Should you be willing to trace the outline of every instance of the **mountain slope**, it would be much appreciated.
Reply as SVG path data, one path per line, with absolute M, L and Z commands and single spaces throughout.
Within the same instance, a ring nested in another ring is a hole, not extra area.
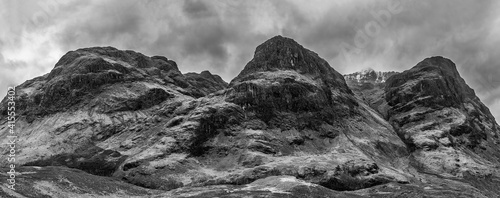
M 351 74 L 344 75 L 346 82 L 350 89 L 354 92 L 356 96 L 378 112 L 385 118 L 387 118 L 387 111 L 389 107 L 385 99 L 385 92 L 384 88 L 386 84 L 385 83 L 388 78 L 398 73 L 396 72 L 377 72 L 370 68 L 360 72 L 356 72 Z
M 411 69 L 388 79 L 386 87 L 386 99 L 390 107 L 389 114 L 389 119 L 405 142 L 414 150 L 413 155 L 415 162 L 428 171 L 439 173 L 445 172 L 454 175 L 459 175 L 469 171 L 471 174 L 499 176 L 498 170 L 500 157 L 499 137 L 500 129 L 494 118 L 488 109 L 480 100 L 460 76 L 454 63 L 448 59 L 440 57 L 433 57 L 424 60 Z
M 80 169 L 92 174 L 112 177 L 127 158 L 155 146 L 151 143 L 162 141 L 162 137 L 151 135 L 161 132 L 159 127 L 166 124 L 173 116 L 168 108 L 177 108 L 185 101 L 190 102 L 196 98 L 203 96 L 206 91 L 194 87 L 178 69 L 175 62 L 159 56 L 148 57 L 136 52 L 119 50 L 109 47 L 102 48 L 88 48 L 69 52 L 63 56 L 50 73 L 26 82 L 16 88 L 16 107 L 18 118 L 16 124 L 17 135 L 21 137 L 17 143 L 18 149 L 16 160 L 18 164 L 34 165 L 38 166 L 59 165 Z M 2 122 L 2 142 L 7 143 L 6 124 Z M 4 99 L 0 112 L 6 111 Z M 6 159 L 0 163 L 7 163 Z
M 407 162 L 409 167 L 413 167 L 418 174 L 413 176 L 429 179 L 427 174 L 434 174 L 444 178 L 452 178 L 480 189 L 490 197 L 499 196 L 499 191 L 494 186 L 499 186 L 499 153 L 499 142 L 498 135 L 500 128 L 489 110 L 479 99 L 461 77 L 452 61 L 442 57 L 432 57 L 424 60 L 409 70 L 399 73 L 391 73 L 385 82 L 377 80 L 379 75 L 388 75 L 381 72 L 362 72 L 345 75 L 348 85 L 358 97 L 363 99 L 387 119 L 394 127 L 400 137 L 407 145 L 410 150 L 410 155 Z

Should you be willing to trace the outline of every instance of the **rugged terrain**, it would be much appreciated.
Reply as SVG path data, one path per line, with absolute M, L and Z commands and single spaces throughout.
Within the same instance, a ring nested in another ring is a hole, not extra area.
M 375 110 L 382 114 L 385 118 L 387 117 L 386 112 L 389 107 L 385 99 L 385 91 L 384 89 L 386 80 L 390 77 L 399 73 L 395 72 L 384 72 L 376 71 L 370 68 L 369 68 L 362 71 L 344 75 L 347 84 L 359 99 L 363 101 Z
M 409 70 L 401 73 L 368 71 L 342 76 L 317 54 L 303 47 L 292 39 L 276 36 L 257 46 L 254 56 L 235 79 L 228 83 L 208 71 L 182 74 L 174 61 L 162 56 L 149 57 L 133 51 L 124 51 L 109 47 L 87 48 L 69 52 L 61 58 L 49 74 L 30 80 L 16 87 L 17 120 L 16 129 L 18 135 L 16 164 L 23 166 L 18 169 L 18 188 L 15 192 L 3 187 L 0 191 L 2 197 L 145 197 L 423 197 L 499 197 L 499 138 L 500 128 L 486 106 L 482 104 L 458 73 L 453 62 L 441 57 L 428 58 Z M 6 98 L 0 108 L 0 134 L 3 149 L 7 154 Z M 7 168 L 7 161 L 3 154 L 0 165 Z M 7 174 L 0 174 L 3 181 Z

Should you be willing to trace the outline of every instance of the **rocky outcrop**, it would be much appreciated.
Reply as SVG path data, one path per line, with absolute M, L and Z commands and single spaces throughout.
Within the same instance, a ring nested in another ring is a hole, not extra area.
M 25 164 L 27 166 L 63 166 L 71 168 L 76 168 L 82 170 L 86 172 L 94 175 L 105 176 L 112 176 L 117 169 L 120 164 L 126 159 L 126 156 L 121 155 L 119 152 L 111 150 L 105 150 L 99 147 L 88 145 L 90 146 L 84 149 L 79 149 L 72 153 L 66 153 L 58 154 L 49 158 L 33 161 L 31 161 Z
M 228 83 L 223 80 L 220 76 L 216 75 L 214 75 L 208 71 L 204 71 L 199 74 L 195 73 L 188 73 L 184 74 L 189 83 L 198 89 L 205 95 L 219 91 L 224 89 L 228 87 Z

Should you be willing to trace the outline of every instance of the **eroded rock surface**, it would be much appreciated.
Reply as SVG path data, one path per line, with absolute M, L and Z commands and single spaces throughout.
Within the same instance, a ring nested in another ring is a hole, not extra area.
M 465 172 L 484 176 L 489 175 L 499 176 L 498 170 L 500 157 L 499 137 L 500 127 L 496 122 L 489 110 L 480 100 L 460 76 L 455 65 L 451 60 L 441 57 L 432 57 L 424 60 L 411 69 L 388 79 L 386 87 L 386 99 L 390 107 L 389 113 L 389 119 L 397 131 L 413 152 L 411 157 L 417 165 L 428 171 L 435 173 L 448 173 L 454 175 L 461 175 Z
M 228 87 L 228 83 L 223 80 L 220 76 L 216 75 L 213 74 L 208 71 L 204 71 L 199 74 L 195 73 L 188 73 L 184 74 L 189 83 L 198 89 L 205 95 L 216 92 L 217 91 L 222 90 Z

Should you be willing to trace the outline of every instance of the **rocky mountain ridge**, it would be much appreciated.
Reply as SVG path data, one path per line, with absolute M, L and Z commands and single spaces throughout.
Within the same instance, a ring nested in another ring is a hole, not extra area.
M 387 72 L 376 71 L 370 68 L 361 71 L 350 74 L 343 75 L 345 79 L 347 84 L 356 96 L 358 98 L 380 113 L 386 118 L 387 117 L 386 112 L 389 107 L 385 99 L 385 91 L 384 89 L 386 80 L 390 77 L 400 73 L 391 71 Z
M 500 195 L 495 186 L 500 185 L 498 148 L 500 128 L 489 111 L 460 76 L 453 62 L 440 56 L 426 59 L 411 69 L 401 73 L 382 73 L 371 70 L 342 76 L 317 54 L 288 38 L 277 35 L 257 47 L 254 56 L 235 79 L 228 83 L 208 71 L 182 74 L 174 61 L 162 56 L 149 57 L 133 51 L 124 51 L 109 47 L 88 48 L 67 52 L 49 74 L 27 81 L 16 88 L 18 147 L 17 164 L 22 165 L 19 186 L 22 191 L 14 192 L 3 187 L 0 191 L 1 197 L 74 197 L 82 195 L 128 197 L 215 197 L 239 196 L 270 197 L 412 197 L 428 196 L 433 197 L 494 197 Z M 0 108 L 0 136 L 4 145 L 7 133 L 5 98 Z
M 391 71 L 389 72 L 376 71 L 372 68 L 368 68 L 358 72 L 343 75 L 346 80 L 347 81 L 351 82 L 364 83 L 369 83 L 378 84 L 385 83 L 387 79 L 393 75 L 398 74 L 398 72 Z

